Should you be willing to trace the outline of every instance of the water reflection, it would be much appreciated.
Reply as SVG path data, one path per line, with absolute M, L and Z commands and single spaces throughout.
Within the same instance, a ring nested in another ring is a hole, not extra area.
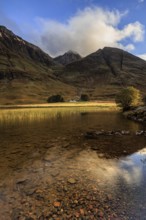
M 92 178 L 96 179 L 100 178 L 101 181 L 102 179 L 102 184 L 108 184 L 112 185 L 112 187 L 116 186 L 118 181 L 122 179 L 125 183 L 126 184 L 128 184 L 132 186 L 136 184 L 138 186 L 140 186 L 143 179 L 144 174 L 145 170 L 143 170 L 142 162 L 144 157 L 144 155 L 142 154 L 136 153 L 130 156 L 119 159 L 110 159 L 106 160 L 103 158 L 99 157 L 95 152 L 91 151 L 86 152 L 85 150 L 84 154 L 82 151 L 78 158 L 80 166 L 81 165 L 87 171 L 91 174 Z
M 100 111 L 96 108 L 53 108 L 51 109 L 28 109 L 6 110 L 0 110 L 0 133 L 1 137 L 0 148 L 0 193 L 4 191 L 5 197 L 5 207 L 13 209 L 11 194 L 17 201 L 15 205 L 19 205 L 19 201 L 22 195 L 29 192 L 32 193 L 37 188 L 41 189 L 48 188 L 48 183 L 50 188 L 57 187 L 56 185 L 62 181 L 66 182 L 69 177 L 73 177 L 77 179 L 80 187 L 85 184 L 88 189 L 88 183 L 90 183 L 105 195 L 110 192 L 114 198 L 122 199 L 118 201 L 123 201 L 128 205 L 123 209 L 127 210 L 134 209 L 137 205 L 145 202 L 146 194 L 145 190 L 146 176 L 145 164 L 146 162 L 146 136 L 138 137 L 133 134 L 137 130 L 142 129 L 141 125 L 125 119 L 120 113 L 113 111 Z M 132 135 L 119 137 L 106 137 L 102 136 L 95 140 L 87 140 L 84 136 L 84 132 L 92 130 L 130 130 Z M 119 204 L 116 199 L 113 205 Z M 131 206 L 131 200 L 136 203 Z M 26 183 L 18 185 L 19 182 Z

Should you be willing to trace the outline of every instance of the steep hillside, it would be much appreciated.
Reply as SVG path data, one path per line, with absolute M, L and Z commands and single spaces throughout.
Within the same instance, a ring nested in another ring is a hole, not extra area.
M 120 49 L 114 48 L 106 47 L 103 49 L 101 49 L 75 62 L 68 64 L 61 73 L 55 75 L 63 81 L 69 84 L 74 85 L 91 94 L 94 98 L 99 97 L 103 98 L 105 97 L 114 98 L 115 94 L 121 87 L 130 85 L 134 86 L 138 88 L 144 92 L 146 92 L 146 61 L 143 60 L 127 52 Z
M 113 99 L 121 87 L 129 85 L 135 86 L 144 93 L 146 93 L 146 61 L 143 60 L 123 50 L 115 48 L 106 47 L 95 52 L 83 58 L 81 58 L 79 54 L 70 51 L 54 59 L 40 49 L 36 46 L 27 42 L 13 33 L 4 26 L 0 26 L 0 104 L 35 103 L 45 103 L 48 97 L 54 94 L 62 94 L 66 100 L 74 99 L 82 93 L 87 93 L 91 99 Z
M 36 103 L 45 102 L 47 98 L 50 94 L 60 93 L 65 95 L 74 93 L 74 89 L 75 90 L 72 86 L 64 84 L 64 83 L 56 79 L 53 73 L 53 69 L 59 68 L 51 57 L 36 46 L 29 43 L 17 36 L 5 27 L 0 25 L 0 104 L 13 103 L 32 103 L 32 102 Z

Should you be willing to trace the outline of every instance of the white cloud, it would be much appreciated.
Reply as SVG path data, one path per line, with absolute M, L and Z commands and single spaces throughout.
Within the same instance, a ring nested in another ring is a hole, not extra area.
M 104 10 L 98 7 L 88 8 L 81 10 L 74 16 L 69 19 L 66 24 L 55 21 L 41 18 L 37 18 L 37 23 L 39 27 L 39 31 L 34 31 L 33 38 L 35 38 L 35 43 L 51 55 L 56 56 L 65 52 L 69 50 L 73 50 L 78 52 L 84 56 L 88 54 L 106 46 L 118 47 L 123 49 L 130 50 L 134 49 L 134 43 L 137 42 L 143 41 L 144 33 L 144 26 L 139 22 L 130 23 L 121 29 L 117 26 L 120 24 L 122 18 L 127 15 L 127 11 L 123 13 L 117 10 Z M 126 45 L 121 42 L 128 38 L 128 44 Z
M 136 55 L 139 57 L 144 60 L 146 60 L 146 53 L 144 54 Z
M 139 3 L 143 3 L 145 1 L 143 0 L 138 0 Z
M 132 39 L 134 42 L 143 41 L 144 34 L 144 30 L 142 24 L 137 21 L 138 22 L 127 24 L 129 25 L 126 25 L 122 31 L 121 37 L 123 38 L 128 37 L 132 37 Z

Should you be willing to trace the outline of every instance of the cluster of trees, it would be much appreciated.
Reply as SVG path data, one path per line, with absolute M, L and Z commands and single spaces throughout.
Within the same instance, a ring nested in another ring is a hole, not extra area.
M 90 100 L 88 95 L 86 94 L 81 94 L 80 101 L 89 101 Z
M 64 98 L 60 95 L 53 95 L 51 96 L 47 99 L 48 104 L 49 103 L 63 102 L 64 102 Z M 88 95 L 86 94 L 81 94 L 80 99 L 80 101 L 89 101 L 90 100 Z
M 64 98 L 60 95 L 53 95 L 51 96 L 47 99 L 48 104 L 49 103 L 53 103 L 60 102 L 64 102 Z
M 142 98 L 139 90 L 131 86 L 132 87 L 127 87 L 122 89 L 116 96 L 115 100 L 118 106 L 122 107 L 124 112 L 125 111 L 128 110 L 138 105 L 142 102 Z M 145 99 L 146 101 L 146 98 Z
M 123 111 L 129 110 L 130 109 L 138 105 L 143 101 L 145 105 L 146 103 L 146 96 L 142 99 L 141 95 L 139 90 L 131 86 L 121 89 L 121 90 L 116 96 L 115 100 L 118 106 L 122 107 Z M 53 95 L 49 97 L 47 101 L 50 103 L 63 102 L 64 102 L 64 98 L 60 95 Z M 81 94 L 79 102 L 80 101 L 88 101 L 90 100 L 88 95 L 86 94 Z

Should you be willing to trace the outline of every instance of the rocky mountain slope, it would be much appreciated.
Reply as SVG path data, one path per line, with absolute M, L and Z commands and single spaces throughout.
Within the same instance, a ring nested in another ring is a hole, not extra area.
M 15 53 L 19 58 L 21 57 L 35 61 L 45 65 L 49 66 L 53 65 L 54 61 L 53 60 L 48 54 L 44 53 L 41 49 L 34 45 L 27 42 L 18 36 L 17 36 L 12 32 L 5 27 L 4 26 L 0 26 L 0 54 L 3 55 L 3 54 L 8 56 L 8 59 L 9 61 L 11 57 L 9 57 L 8 54 L 12 54 Z M 10 64 L 11 66 L 11 61 Z
M 114 48 L 106 47 L 103 49 L 101 49 L 75 62 L 69 64 L 65 66 L 62 72 L 57 75 L 60 78 L 65 82 L 75 86 L 84 88 L 85 92 L 91 93 L 95 98 L 95 96 L 103 98 L 105 97 L 113 98 L 120 87 L 132 85 L 138 88 L 143 91 L 141 92 L 146 92 L 146 61 L 143 60 L 127 52 L 120 49 Z
M 71 51 L 69 51 L 62 55 L 55 58 L 54 59 L 55 61 L 63 65 L 66 65 L 79 60 L 81 59 L 81 56 L 77 53 L 70 50 Z
M 60 92 L 65 95 L 74 92 L 75 89 L 72 86 L 64 84 L 62 81 L 57 80 L 53 72 L 55 68 L 58 68 L 58 66 L 52 58 L 48 54 L 44 53 L 41 49 L 34 45 L 29 43 L 16 35 L 5 27 L 0 25 L 0 104 L 15 103 L 15 104 L 20 103 L 35 103 L 46 102 L 47 97 L 51 94 L 58 92 Z
M 68 52 L 63 55 L 53 59 L 48 54 L 44 53 L 41 49 L 17 36 L 5 27 L 0 25 L 0 104 L 35 103 L 45 103 L 48 97 L 54 94 L 60 94 L 67 100 L 73 99 L 83 93 L 87 93 L 92 100 L 99 99 L 114 99 L 115 95 L 121 87 L 131 85 L 136 87 L 146 94 L 146 61 L 143 60 L 123 50 L 115 48 L 106 47 L 95 52 L 83 58 L 79 55 L 71 51 Z

